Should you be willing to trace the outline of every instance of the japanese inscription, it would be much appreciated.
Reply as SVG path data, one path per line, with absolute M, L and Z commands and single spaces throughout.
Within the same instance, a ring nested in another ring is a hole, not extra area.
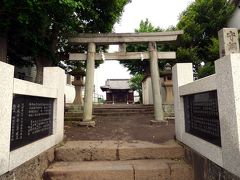
M 186 132 L 201 138 L 216 145 L 221 146 L 220 127 L 217 96 L 217 91 L 211 91 L 207 92 L 195 94 L 184 96 L 184 106 L 185 120 L 185 124 Z
M 237 50 L 237 42 L 233 41 L 237 38 L 237 34 L 235 32 L 231 31 L 230 30 L 227 34 L 228 42 L 227 46 L 229 51 L 234 52 L 238 51 Z
M 222 30 L 218 32 L 219 40 L 219 44 L 220 48 L 219 49 L 220 57 L 222 57 L 232 53 L 238 53 L 239 51 L 239 45 L 238 34 L 238 30 L 234 28 L 223 28 Z
M 13 101 L 12 112 L 11 132 L 11 136 L 10 151 L 33 142 L 44 137 L 48 136 L 52 134 L 53 116 L 53 99 L 49 98 L 37 97 L 21 95 L 14 95 Z

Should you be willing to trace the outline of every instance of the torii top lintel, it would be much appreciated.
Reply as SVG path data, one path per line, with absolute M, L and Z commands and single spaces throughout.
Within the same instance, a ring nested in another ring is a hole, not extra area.
M 70 37 L 68 39 L 71 44 L 85 44 L 89 43 L 104 44 L 112 44 L 131 43 L 151 42 L 165 42 L 176 41 L 178 36 L 179 35 L 183 34 L 183 31 L 170 31 L 168 32 L 161 32 L 141 33 L 107 33 L 91 34 L 87 34 L 83 33 L 76 36 Z

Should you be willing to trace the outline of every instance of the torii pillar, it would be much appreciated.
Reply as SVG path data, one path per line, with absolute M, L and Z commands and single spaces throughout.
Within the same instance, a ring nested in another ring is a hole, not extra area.
M 160 90 L 160 83 L 159 85 L 160 80 L 158 64 L 158 60 L 157 47 L 156 42 L 149 42 L 149 46 L 148 48 L 150 56 L 150 68 L 151 76 L 152 90 L 154 106 L 154 117 L 155 119 L 150 121 L 152 125 L 153 124 L 167 124 L 167 121 L 164 120 L 164 116 L 163 112 L 162 101 Z
M 96 47 L 95 43 L 99 45 L 104 44 L 122 44 L 122 52 L 114 53 L 105 53 L 106 60 L 114 60 L 139 59 L 137 58 L 146 59 L 150 59 L 150 62 L 153 92 L 154 104 L 154 112 L 155 118 L 152 122 L 152 124 L 157 123 L 157 124 L 166 123 L 163 118 L 163 114 L 162 101 L 160 93 L 158 61 L 158 59 L 175 59 L 176 55 L 172 52 L 157 52 L 156 46 L 156 42 L 167 42 L 174 41 L 178 38 L 176 37 L 184 32 L 181 31 L 174 31 L 170 32 L 162 32 L 140 33 L 124 33 L 92 34 L 80 34 L 77 36 L 69 38 L 69 42 L 75 44 L 88 44 L 88 51 L 87 58 L 85 54 L 75 54 L 70 55 L 69 59 L 87 60 L 87 68 L 85 88 L 84 111 L 83 120 L 80 125 L 93 126 L 96 124 L 92 119 L 93 103 L 92 105 L 93 96 L 93 92 L 94 68 L 95 60 L 101 60 L 102 58 L 100 53 L 96 53 Z M 125 52 L 125 43 L 149 43 L 149 53 L 143 52 Z
M 88 44 L 87 63 L 86 80 L 85 85 L 84 104 L 83 121 L 80 122 L 79 125 L 84 126 L 90 126 L 94 127 L 95 125 L 95 121 L 94 121 L 92 116 L 93 106 L 93 99 L 94 81 L 94 76 L 95 62 L 96 44 L 94 43 L 90 43 Z

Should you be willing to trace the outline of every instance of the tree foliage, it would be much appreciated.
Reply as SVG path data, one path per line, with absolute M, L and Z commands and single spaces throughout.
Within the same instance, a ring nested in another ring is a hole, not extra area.
M 130 71 L 130 74 L 134 75 L 137 73 L 148 75 L 150 74 L 150 67 L 149 60 L 143 60 L 137 59 L 139 60 L 133 60 L 129 61 L 129 60 L 124 61 L 120 61 L 120 63 Z M 135 29 L 135 32 L 160 32 L 174 30 L 174 27 L 171 27 L 166 30 L 162 29 L 159 27 L 154 27 L 148 19 L 141 21 L 138 29 Z M 127 51 L 130 52 L 143 52 L 147 51 L 148 53 L 148 44 L 131 44 L 127 45 Z M 169 50 L 171 46 L 162 44 L 157 44 L 157 47 L 158 51 L 167 51 Z M 163 69 L 165 64 L 168 63 L 164 60 L 160 60 L 162 61 L 158 61 L 159 68 L 162 69 Z
M 118 21 L 125 5 L 131 1 L 129 0 L 102 0 L 98 1 L 94 0 L 50 0 L 46 1 L 36 0 L 23 0 L 19 1 L 11 0 L 1 0 L 0 13 L 0 37 L 7 39 L 8 51 L 8 58 L 11 64 L 23 64 L 27 63 L 24 57 L 30 57 L 31 63 L 36 63 L 37 67 L 42 71 L 43 66 L 49 66 L 58 64 L 59 60 L 64 60 L 69 51 L 73 50 L 77 51 L 87 49 L 84 47 L 77 47 L 69 46 L 67 42 L 67 38 L 69 34 L 78 33 L 98 33 L 111 32 L 113 26 L 116 21 Z
M 131 88 L 132 89 L 138 92 L 140 98 L 140 102 L 142 102 L 142 80 L 144 79 L 144 75 L 139 73 L 136 73 L 135 75 L 130 78 L 129 84 Z
M 208 75 L 214 72 L 212 67 L 210 67 L 214 65 L 213 61 L 219 58 L 218 49 L 218 31 L 224 27 L 231 16 L 233 12 L 234 8 L 227 0 L 197 0 L 189 5 L 187 9 L 180 15 L 179 21 L 177 25 L 177 29 L 183 30 L 184 34 L 180 37 L 179 46 L 180 46 L 177 50 L 177 58 L 178 62 L 193 62 L 195 69 L 199 73 L 201 77 Z M 203 61 L 205 64 L 204 66 L 200 66 Z M 204 68 L 204 71 L 199 69 Z
M 175 62 L 193 62 L 197 77 L 203 77 L 210 74 L 214 73 L 214 61 L 219 58 L 218 43 L 218 31 L 225 27 L 227 22 L 231 16 L 234 10 L 234 6 L 227 1 L 229 0 L 196 0 L 188 6 L 186 10 L 181 13 L 180 16 L 179 21 L 176 27 L 171 27 L 166 30 L 160 29 L 159 27 L 155 28 L 152 25 L 148 20 L 144 21 L 141 21 L 139 29 L 135 30 L 137 32 L 152 32 L 163 31 L 176 30 L 176 29 L 185 31 L 183 35 L 181 35 L 176 45 L 158 45 L 158 51 L 167 51 L 172 50 L 177 52 L 177 61 L 171 63 L 172 66 Z M 121 61 L 120 63 L 124 66 L 128 68 L 131 74 L 135 74 L 136 72 L 143 73 L 149 73 L 148 70 L 149 65 L 147 61 Z M 147 51 L 147 45 L 129 45 L 126 51 Z M 167 62 L 159 61 L 159 68 L 162 69 Z

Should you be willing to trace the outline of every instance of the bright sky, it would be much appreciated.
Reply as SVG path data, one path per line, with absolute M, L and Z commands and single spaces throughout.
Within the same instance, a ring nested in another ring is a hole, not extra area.
M 140 21 L 148 18 L 151 23 L 156 27 L 158 26 L 161 28 L 166 28 L 172 25 L 176 25 L 178 21 L 179 14 L 192 2 L 195 0 L 136 0 L 132 0 L 133 2 L 125 6 L 124 12 L 119 23 L 115 25 L 114 30 L 117 33 L 125 33 L 132 32 L 139 27 Z M 107 79 L 120 79 L 131 78 L 126 68 L 120 65 L 118 61 L 105 61 L 99 68 L 95 70 L 95 91 L 97 94 L 106 95 L 101 91 L 100 86 L 104 86 Z M 114 46 L 116 47 L 111 47 L 109 51 L 116 51 L 118 47 Z

